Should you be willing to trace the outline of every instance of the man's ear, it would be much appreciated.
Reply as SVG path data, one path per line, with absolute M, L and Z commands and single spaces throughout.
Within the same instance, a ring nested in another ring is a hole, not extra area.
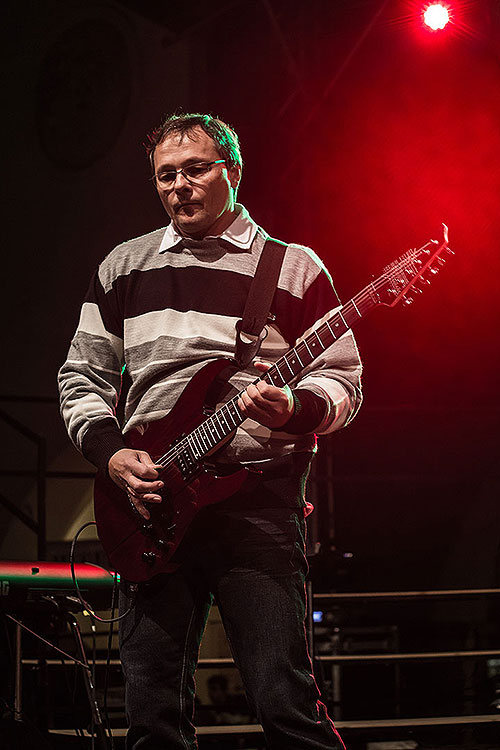
M 234 165 L 228 170 L 229 180 L 230 178 L 230 183 L 234 190 L 237 190 L 241 177 L 241 165 Z

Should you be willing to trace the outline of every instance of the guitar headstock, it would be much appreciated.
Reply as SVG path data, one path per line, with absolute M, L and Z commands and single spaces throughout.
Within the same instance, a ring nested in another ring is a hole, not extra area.
M 431 240 L 418 249 L 411 249 L 383 269 L 383 273 L 373 284 L 376 290 L 379 303 L 393 307 L 400 301 L 409 306 L 413 301 L 412 293 L 421 293 L 427 284 L 431 284 L 431 278 L 437 274 L 446 261 L 446 257 L 454 252 L 448 246 L 448 227 L 443 223 L 443 239 L 440 244 L 437 240 Z

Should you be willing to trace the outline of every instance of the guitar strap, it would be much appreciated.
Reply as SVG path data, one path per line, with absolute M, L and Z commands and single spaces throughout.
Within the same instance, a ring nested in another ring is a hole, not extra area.
M 240 369 L 245 369 L 258 352 L 263 341 L 267 335 L 266 323 L 275 317 L 270 315 L 270 309 L 276 288 L 287 244 L 269 237 L 265 243 L 253 278 L 250 287 L 242 319 L 236 322 L 236 336 L 235 359 Z

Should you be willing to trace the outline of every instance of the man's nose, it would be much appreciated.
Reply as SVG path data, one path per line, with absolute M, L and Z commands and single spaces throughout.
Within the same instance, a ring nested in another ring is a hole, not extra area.
M 179 189 L 179 187 L 182 188 L 186 186 L 190 186 L 191 184 L 187 178 L 182 171 L 179 170 L 176 174 L 176 176 L 173 185 L 175 189 Z M 178 180 L 180 180 L 180 184 L 178 188 Z

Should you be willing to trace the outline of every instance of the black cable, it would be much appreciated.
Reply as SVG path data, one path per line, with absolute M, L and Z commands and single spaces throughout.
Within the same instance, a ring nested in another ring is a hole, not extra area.
M 72 697 L 72 704 L 74 708 L 76 704 L 76 694 L 77 686 L 76 682 L 78 673 L 75 668 L 73 675 L 73 687 L 71 687 L 71 683 L 70 678 L 68 672 L 68 665 L 65 659 L 61 657 L 60 659 L 60 663 L 63 669 L 63 672 L 68 692 Z M 85 746 L 83 743 L 83 730 L 74 724 L 73 729 L 75 733 L 75 736 L 79 738 L 81 747 L 84 748 Z
M 109 716 L 108 701 L 108 697 L 109 677 L 114 624 L 113 620 L 116 601 L 117 583 L 117 575 L 115 572 L 115 577 L 113 587 L 111 606 L 111 621 L 109 624 L 106 661 L 105 670 L 105 677 L 103 701 L 103 708 L 106 726 L 111 745 L 111 750 L 115 748 L 113 735 Z
M 96 631 L 95 625 L 93 622 L 91 627 L 92 631 L 92 698 L 95 703 L 97 699 L 96 692 Z M 95 728 L 94 712 L 92 710 L 91 715 L 91 750 L 95 750 L 95 741 L 96 737 Z
M 81 533 L 89 526 L 96 525 L 94 521 L 84 523 L 76 533 L 72 541 L 70 552 L 70 565 L 72 578 L 76 593 L 79 600 L 82 605 L 92 618 L 102 623 L 107 623 L 118 622 L 126 617 L 133 609 L 135 605 L 135 595 L 137 591 L 137 586 L 133 585 L 131 587 L 131 592 L 132 594 L 130 607 L 121 615 L 117 617 L 107 618 L 102 618 L 98 616 L 87 601 L 82 596 L 76 577 L 74 566 L 74 553 L 77 541 Z M 101 566 L 100 566 L 103 570 L 107 570 Z M 111 571 L 107 571 L 111 575 Z
M 128 616 L 135 606 L 135 599 L 138 588 L 136 584 L 131 586 L 131 602 L 129 608 L 122 614 L 115 618 L 114 614 L 116 603 L 116 596 L 118 576 L 117 572 L 105 571 L 114 576 L 111 605 L 111 618 L 103 618 L 97 615 L 91 606 L 82 596 L 76 576 L 74 556 L 77 541 L 81 533 L 89 526 L 96 525 L 92 520 L 82 525 L 75 535 L 72 541 L 69 560 L 73 584 L 78 598 L 82 606 L 88 613 L 93 620 L 111 625 L 108 637 L 108 644 L 105 674 L 104 701 L 104 712 L 106 724 L 106 730 L 111 743 L 111 749 L 114 750 L 114 741 L 110 723 L 107 702 L 108 678 L 110 665 L 111 649 L 111 644 L 113 632 L 113 625 Z M 96 652 L 95 628 L 92 624 L 94 637 L 93 644 L 93 680 L 94 688 L 96 683 L 95 676 Z M 92 747 L 94 747 L 94 731 L 92 731 Z

